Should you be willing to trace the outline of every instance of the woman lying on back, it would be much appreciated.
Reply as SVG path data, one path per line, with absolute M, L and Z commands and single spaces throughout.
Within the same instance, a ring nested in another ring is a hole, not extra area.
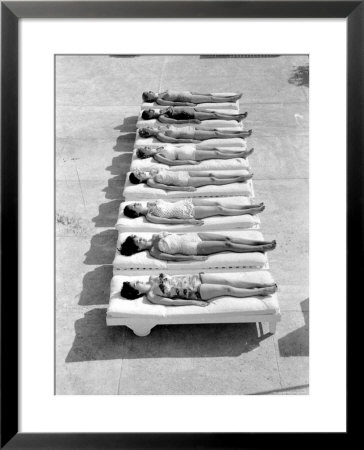
M 265 252 L 275 249 L 276 245 L 276 241 L 260 241 L 249 239 L 235 238 L 230 238 L 224 235 L 213 233 L 190 233 L 180 234 L 165 232 L 161 232 L 153 235 L 150 239 L 139 237 L 135 235 L 131 235 L 127 237 L 118 250 L 121 255 L 128 256 L 144 251 L 148 251 L 151 256 L 161 260 L 178 262 L 179 261 L 205 261 L 209 255 L 225 252 L 243 253 L 260 252 Z
M 243 138 L 249 137 L 252 133 L 252 130 L 247 131 L 221 130 L 208 130 L 199 128 L 199 125 L 195 126 L 176 127 L 171 125 L 169 126 L 150 128 L 142 128 L 138 130 L 139 134 L 142 138 L 154 137 L 162 142 L 171 143 L 199 143 L 199 142 L 211 139 L 220 139 Z
M 132 184 L 146 183 L 149 187 L 173 191 L 195 191 L 197 187 L 207 186 L 208 185 L 222 185 L 240 182 L 244 182 L 252 178 L 253 174 L 246 171 L 239 171 L 242 175 L 235 175 L 236 171 L 233 175 L 220 174 L 219 171 L 208 173 L 205 171 L 195 171 L 191 172 L 185 171 L 171 171 L 164 169 L 157 169 L 153 168 L 150 172 L 146 172 L 139 170 L 135 170 L 129 174 L 129 179 Z
M 221 159 L 246 158 L 252 154 L 254 149 L 247 150 L 215 148 L 211 149 L 199 150 L 193 146 L 185 145 L 178 147 L 170 145 L 166 145 L 155 148 L 148 146 L 142 147 L 137 149 L 136 154 L 138 158 L 143 159 L 152 157 L 157 162 L 171 166 L 184 165 L 196 165 L 205 160 L 216 159 Z
M 203 94 L 187 91 L 176 91 L 168 90 L 161 93 L 155 93 L 152 91 L 147 91 L 143 92 L 142 97 L 144 102 L 155 102 L 160 105 L 167 106 L 193 106 L 197 104 L 204 103 L 214 103 L 235 102 L 241 98 L 242 94 L 228 95 L 223 95 Z
M 150 276 L 148 282 L 134 281 L 136 282 L 124 282 L 120 294 L 124 298 L 133 300 L 144 295 L 151 303 L 169 306 L 184 306 L 188 305 L 203 306 L 207 306 L 209 301 L 218 297 L 229 296 L 241 298 L 273 295 L 277 290 L 277 286 L 275 283 L 269 284 L 245 282 L 243 281 L 229 282 L 223 274 L 211 274 L 207 273 L 176 275 L 171 276 L 166 274 L 161 273 L 160 275 Z
M 143 110 L 142 115 L 143 120 L 157 119 L 159 122 L 173 124 L 194 123 L 199 124 L 203 121 L 210 120 L 235 120 L 239 122 L 247 117 L 247 112 L 240 114 L 228 114 L 217 111 L 197 110 L 192 107 L 171 107 L 173 106 L 163 109 L 158 112 L 152 109 Z
M 204 223 L 202 219 L 210 217 L 223 216 L 256 215 L 265 209 L 263 202 L 258 205 L 238 205 L 234 208 L 224 206 L 217 201 L 205 199 L 189 199 L 180 200 L 173 202 L 167 201 L 160 199 L 152 202 L 148 202 L 145 207 L 140 203 L 132 203 L 124 207 L 124 214 L 126 217 L 133 218 L 144 216 L 148 222 L 163 224 L 186 224 L 201 225 Z

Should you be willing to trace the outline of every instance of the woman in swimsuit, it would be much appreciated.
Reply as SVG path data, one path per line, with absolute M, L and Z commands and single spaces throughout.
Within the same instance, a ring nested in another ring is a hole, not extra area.
M 162 232 L 157 234 L 153 234 L 150 239 L 139 237 L 135 235 L 131 235 L 127 237 L 118 250 L 122 256 L 129 256 L 142 251 L 149 251 L 151 256 L 161 260 L 170 261 L 203 261 L 207 259 L 208 255 L 224 252 L 244 253 L 259 252 L 264 252 L 272 250 L 276 247 L 276 241 L 258 241 L 250 239 L 232 238 L 223 235 L 212 233 L 197 233 L 177 234 L 166 232 Z
M 192 126 L 179 127 L 171 126 L 151 128 L 142 128 L 138 129 L 140 137 L 145 138 L 154 137 L 162 142 L 173 143 L 199 143 L 199 142 L 211 139 L 220 139 L 243 138 L 251 136 L 253 130 L 243 131 L 235 131 L 231 130 L 227 131 L 223 130 L 212 130 L 200 129 L 198 125 L 196 127 Z
M 247 112 L 240 114 L 231 114 L 221 113 L 217 111 L 211 111 L 203 110 L 199 111 L 192 107 L 171 107 L 173 106 L 163 109 L 158 112 L 152 109 L 144 110 L 141 117 L 145 120 L 156 119 L 161 122 L 173 124 L 194 123 L 199 124 L 203 121 L 210 120 L 235 120 L 240 122 L 247 117 Z
M 263 211 L 265 207 L 263 203 L 256 205 L 242 205 L 235 208 L 223 206 L 220 202 L 204 199 L 184 199 L 173 202 L 171 202 L 160 199 L 153 202 L 148 202 L 145 207 L 140 203 L 133 203 L 125 206 L 124 213 L 125 217 L 134 218 L 144 216 L 148 222 L 163 224 L 186 224 L 201 225 L 204 223 L 202 219 L 210 217 L 221 216 L 255 215 Z
M 209 301 L 218 297 L 229 296 L 240 298 L 273 295 L 277 290 L 277 286 L 275 283 L 271 284 L 253 283 L 241 281 L 229 281 L 225 274 L 212 274 L 206 273 L 179 275 L 172 276 L 162 273 L 158 276 L 150 276 L 148 282 L 124 282 L 120 294 L 124 298 L 133 300 L 144 295 L 151 303 L 169 306 L 184 306 L 188 305 L 207 306 Z
M 246 158 L 252 154 L 254 149 L 244 150 L 236 149 L 238 150 L 225 150 L 217 148 L 201 150 L 196 149 L 195 146 L 190 146 L 186 145 L 178 147 L 170 145 L 166 145 L 155 148 L 149 146 L 138 148 L 136 152 L 137 158 L 144 159 L 152 157 L 157 162 L 171 166 L 184 165 L 197 165 L 201 161 L 213 159 L 221 159 Z
M 153 169 L 149 172 L 145 172 L 140 170 L 136 170 L 130 173 L 129 179 L 132 184 L 139 184 L 143 182 L 153 188 L 162 189 L 172 191 L 195 191 L 197 187 L 200 187 L 210 185 L 224 185 L 239 182 L 245 182 L 253 177 L 252 173 L 246 171 L 242 171 L 242 174 L 238 176 L 234 175 L 229 177 L 225 174 L 220 175 L 218 170 L 213 173 L 209 173 L 198 171 L 193 172 L 183 171 L 171 171 L 164 169 Z
M 142 97 L 144 102 L 155 102 L 160 105 L 167 106 L 194 106 L 201 103 L 214 103 L 235 102 L 241 98 L 243 94 L 229 95 L 221 95 L 203 94 L 187 91 L 174 91 L 168 90 L 161 93 L 155 93 L 152 91 L 147 91 L 143 92 Z

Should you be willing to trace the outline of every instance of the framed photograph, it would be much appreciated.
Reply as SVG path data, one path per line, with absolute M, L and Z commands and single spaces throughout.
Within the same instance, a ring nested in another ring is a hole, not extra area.
M 292 2 L 197 1 L 11 2 L 1 3 L 1 219 L 1 448 L 242 448 L 259 445 L 279 433 L 301 433 L 304 440 L 312 433 L 347 433 L 347 303 L 363 269 L 362 247 L 363 47 L 363 2 L 330 1 Z

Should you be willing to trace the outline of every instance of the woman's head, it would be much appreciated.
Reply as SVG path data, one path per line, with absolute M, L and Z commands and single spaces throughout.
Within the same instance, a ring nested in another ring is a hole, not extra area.
M 158 97 L 158 95 L 152 91 L 144 91 L 142 95 L 143 101 L 146 102 L 151 102 L 155 101 Z
M 119 250 L 120 254 L 125 256 L 129 256 L 147 249 L 151 247 L 151 245 L 147 239 L 133 235 L 129 235 L 121 245 Z
M 127 217 L 132 218 L 136 218 L 145 215 L 148 211 L 147 207 L 142 207 L 144 206 L 140 203 L 131 203 L 133 204 L 126 205 L 124 209 L 124 215 Z
M 131 300 L 133 300 L 142 296 L 149 290 L 149 284 L 138 281 L 132 282 L 125 281 L 127 282 L 124 282 L 122 288 L 120 292 L 121 297 Z
M 137 157 L 141 159 L 145 159 L 153 156 L 156 152 L 156 150 L 148 146 L 140 148 L 138 148 L 136 152 Z
M 142 115 L 142 119 L 147 120 L 153 119 L 154 118 L 158 118 L 160 114 L 156 112 L 156 111 L 152 109 L 147 109 L 149 110 L 143 110 Z
M 150 177 L 149 173 L 139 170 L 135 170 L 129 174 L 129 179 L 132 184 L 139 184 L 148 180 Z
M 143 138 L 153 137 L 158 131 L 158 129 L 150 128 L 151 127 L 146 127 L 144 128 L 140 128 L 138 131 L 140 136 Z

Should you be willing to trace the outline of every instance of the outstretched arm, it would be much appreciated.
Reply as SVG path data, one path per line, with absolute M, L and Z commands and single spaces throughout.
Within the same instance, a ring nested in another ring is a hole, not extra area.
M 160 224 L 203 224 L 202 220 L 191 219 L 187 219 L 167 218 L 159 217 L 152 214 L 148 213 L 146 217 L 146 219 L 150 222 Z
M 174 262 L 185 261 L 192 261 L 190 260 L 202 261 L 207 259 L 207 256 L 184 255 L 180 254 L 173 254 L 173 255 L 162 252 L 161 252 L 153 246 L 150 250 L 150 255 L 158 259 L 168 261 Z
M 192 191 L 196 190 L 196 188 L 188 186 L 172 186 L 159 183 L 158 183 L 151 179 L 149 179 L 148 178 L 147 183 L 150 187 L 160 189 L 172 191 Z
M 166 135 L 162 133 L 159 133 L 156 135 L 155 136 L 159 141 L 169 143 L 197 143 L 201 142 L 199 140 L 189 139 L 180 139 L 182 138 L 177 139 Z
M 193 164 L 195 165 L 199 163 L 198 161 L 190 160 L 171 160 L 159 154 L 154 155 L 154 159 L 161 163 L 166 164 L 172 166 L 184 165 L 189 164 Z
M 150 302 L 154 304 L 159 304 L 167 306 L 185 306 L 189 305 L 202 306 L 208 306 L 208 302 L 194 300 L 176 299 L 171 299 L 166 297 L 162 297 L 157 295 L 152 294 L 147 297 Z
M 193 103 L 187 102 L 175 102 L 162 99 L 158 98 L 156 101 L 157 104 L 164 106 L 197 106 Z
M 201 240 L 206 241 L 212 241 L 210 240 L 217 241 L 225 241 L 230 239 L 226 236 L 220 234 L 204 232 L 199 232 L 198 234 Z
M 179 120 L 168 117 L 164 115 L 161 115 L 158 119 L 160 122 L 165 123 L 176 124 L 195 123 L 200 123 L 202 122 L 196 119 L 183 119 Z

